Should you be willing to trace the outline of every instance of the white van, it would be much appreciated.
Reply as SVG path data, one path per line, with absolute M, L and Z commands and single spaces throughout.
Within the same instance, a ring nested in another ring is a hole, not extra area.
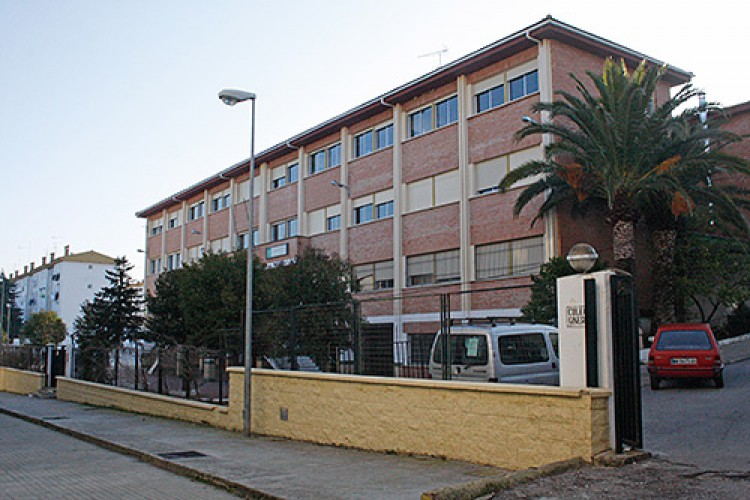
M 450 332 L 450 345 L 451 361 L 450 366 L 451 380 L 527 384 L 559 385 L 558 331 L 555 327 L 535 324 L 506 324 L 491 326 L 452 326 Z M 443 379 L 443 337 L 439 332 L 435 338 L 430 355 L 429 372 L 433 379 Z

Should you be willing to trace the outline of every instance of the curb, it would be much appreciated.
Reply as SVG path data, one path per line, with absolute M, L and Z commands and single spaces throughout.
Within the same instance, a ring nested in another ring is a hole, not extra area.
M 139 450 L 115 443 L 71 429 L 57 425 L 48 421 L 22 414 L 0 407 L 0 413 L 71 436 L 82 441 L 90 443 L 105 449 L 136 458 L 141 461 L 162 469 L 223 489 L 237 496 L 252 499 L 282 500 L 281 498 L 252 488 L 245 485 L 188 467 Z
M 421 495 L 421 500 L 468 500 L 493 494 L 506 489 L 547 476 L 556 475 L 566 471 L 578 469 L 588 464 L 584 459 L 575 458 L 519 471 L 511 472 L 491 478 L 479 480 L 459 485 L 446 487 L 426 492 Z

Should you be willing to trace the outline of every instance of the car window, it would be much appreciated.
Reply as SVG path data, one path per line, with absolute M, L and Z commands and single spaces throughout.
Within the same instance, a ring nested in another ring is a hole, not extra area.
M 656 347 L 657 350 L 712 350 L 713 347 L 707 332 L 703 330 L 666 330 L 661 332 Z
M 545 362 L 549 361 L 549 355 L 543 334 L 539 333 L 502 336 L 498 338 L 498 342 L 501 361 L 505 364 L 510 365 Z
M 553 348 L 556 357 L 559 358 L 559 334 L 556 332 L 550 332 L 549 334 L 549 338 Z
M 452 364 L 457 365 L 486 365 L 488 361 L 488 352 L 487 339 L 485 335 L 450 335 L 450 349 Z M 443 363 L 443 336 L 438 334 L 433 360 L 437 363 Z

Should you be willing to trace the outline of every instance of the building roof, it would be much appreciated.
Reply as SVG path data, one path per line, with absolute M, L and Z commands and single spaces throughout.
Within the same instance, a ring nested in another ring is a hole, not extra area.
M 92 264 L 115 265 L 115 259 L 106 255 L 89 249 L 89 251 L 73 254 L 64 255 L 56 258 L 38 267 L 36 267 L 16 276 L 11 277 L 13 281 L 25 278 L 43 270 L 51 268 L 60 263 L 65 262 L 70 262 Z
M 554 39 L 604 57 L 611 56 L 623 59 L 632 66 L 643 60 L 655 65 L 664 66 L 663 62 L 548 16 L 542 20 L 460 58 L 437 69 L 283 141 L 257 154 L 256 165 L 276 159 L 299 147 L 321 139 L 339 130 L 382 112 L 384 107 L 406 102 L 430 89 L 435 88 L 455 80 L 458 76 L 469 73 L 534 46 L 537 40 Z M 164 209 L 220 184 L 228 178 L 238 176 L 246 172 L 249 167 L 249 158 L 239 162 L 168 197 L 136 213 L 137 217 L 145 218 L 157 214 Z M 694 74 L 672 66 L 668 66 L 663 80 L 674 85 L 688 82 Z
M 745 102 L 726 107 L 724 109 L 728 116 L 734 116 L 750 112 L 750 101 Z

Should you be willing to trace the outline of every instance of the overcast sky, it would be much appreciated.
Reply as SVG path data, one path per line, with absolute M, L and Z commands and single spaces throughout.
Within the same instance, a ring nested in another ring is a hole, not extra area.
M 749 3 L 739 1 L 683 2 L 634 1 L 614 3 L 598 1 L 543 1 L 526 2 L 463 0 L 291 1 L 177 0 L 0 0 L 0 239 L 0 268 L 8 274 L 52 252 L 96 250 L 111 256 L 126 255 L 137 267 L 133 276 L 143 278 L 144 223 L 134 213 L 249 156 L 249 107 L 226 108 L 216 97 L 220 88 L 235 87 L 257 92 L 257 151 L 264 149 L 438 67 L 438 56 L 419 57 L 446 48 L 444 64 L 542 19 L 546 14 L 696 74 L 694 83 L 707 91 L 708 99 L 730 105 L 750 100 L 750 67 L 747 63 Z

